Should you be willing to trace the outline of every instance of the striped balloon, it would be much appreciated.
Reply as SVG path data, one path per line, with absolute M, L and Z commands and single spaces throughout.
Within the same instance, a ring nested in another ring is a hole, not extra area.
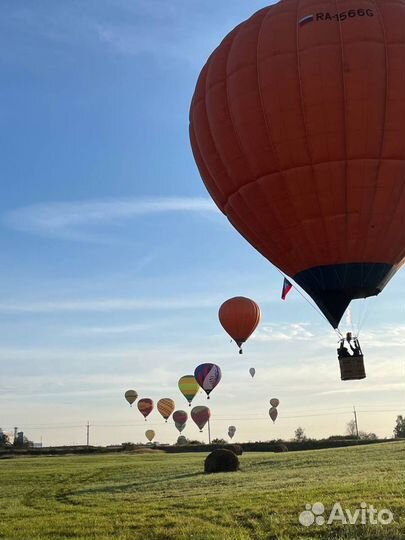
M 209 363 L 205 363 L 198 366 L 195 370 L 194 375 L 196 380 L 200 386 L 206 393 L 209 400 L 209 395 L 213 389 L 217 386 L 220 381 L 222 376 L 220 367 L 214 364 Z
M 158 401 L 157 406 L 159 412 L 166 421 L 167 423 L 167 420 L 173 412 L 175 409 L 175 403 L 172 399 L 168 398 L 163 398 Z
M 138 396 L 137 392 L 135 390 L 131 389 L 130 389 L 125 392 L 125 398 L 132 408 L 132 405 L 136 400 Z
M 152 399 L 147 398 L 143 398 L 138 401 L 137 405 L 138 409 L 145 418 L 145 422 L 146 421 L 146 417 L 151 413 L 154 407 L 154 403 Z
M 193 375 L 185 375 L 180 378 L 178 382 L 178 386 L 181 392 L 188 401 L 190 406 L 193 399 L 199 390 L 199 385 Z

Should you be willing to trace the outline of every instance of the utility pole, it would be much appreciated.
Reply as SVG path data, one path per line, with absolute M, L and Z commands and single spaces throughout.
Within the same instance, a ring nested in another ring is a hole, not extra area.
M 357 415 L 356 411 L 355 406 L 353 406 L 354 418 L 355 422 L 356 432 L 357 439 L 359 439 L 359 433 L 358 426 Z
M 90 429 L 90 425 L 88 420 L 87 425 L 87 432 L 86 435 L 87 433 L 86 441 L 88 447 L 89 445 L 89 441 Z

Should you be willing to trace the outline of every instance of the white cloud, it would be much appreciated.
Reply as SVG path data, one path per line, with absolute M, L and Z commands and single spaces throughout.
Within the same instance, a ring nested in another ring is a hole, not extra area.
M 263 324 L 259 330 L 255 332 L 251 339 L 258 342 L 279 341 L 311 340 L 314 336 L 314 334 L 308 330 L 309 323 L 299 323 L 283 324 L 275 323 L 273 324 Z
M 187 297 L 189 298 L 133 299 L 122 298 L 106 299 L 71 300 L 27 302 L 15 303 L 0 303 L 0 313 L 45 313 L 68 312 L 99 312 L 153 310 L 182 310 L 211 307 L 216 307 L 220 301 L 217 297 Z
M 52 202 L 14 209 L 5 215 L 4 221 L 10 228 L 29 233 L 52 237 L 88 241 L 100 241 L 101 237 L 88 232 L 88 227 L 93 227 L 117 224 L 142 216 L 169 213 L 219 213 L 218 209 L 210 199 L 199 197 L 166 197 L 168 198 L 144 199 L 127 198 L 102 200 L 90 200 L 71 202 Z

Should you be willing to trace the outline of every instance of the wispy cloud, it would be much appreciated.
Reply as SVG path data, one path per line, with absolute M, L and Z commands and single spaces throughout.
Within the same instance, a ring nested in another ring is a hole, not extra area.
M 314 335 L 308 328 L 308 323 L 300 323 L 280 324 L 274 323 L 276 324 L 263 324 L 261 328 L 252 336 L 252 339 L 259 342 L 278 341 L 285 341 L 308 340 L 312 339 Z
M 194 309 L 218 306 L 219 297 L 211 297 L 166 298 L 156 299 L 151 298 L 139 299 L 116 298 L 108 299 L 68 300 L 45 301 L 13 303 L 0 303 L 0 313 L 46 313 L 69 312 L 99 312 L 153 310 L 181 310 Z
M 218 213 L 218 210 L 210 199 L 199 197 L 192 198 L 182 197 L 166 197 L 168 198 L 144 199 L 127 198 L 102 200 L 90 200 L 71 202 L 53 202 L 18 208 L 8 212 L 4 218 L 5 224 L 13 229 L 37 235 L 83 241 L 100 241 L 100 236 L 89 231 L 90 228 L 116 224 L 143 216 L 170 213 Z

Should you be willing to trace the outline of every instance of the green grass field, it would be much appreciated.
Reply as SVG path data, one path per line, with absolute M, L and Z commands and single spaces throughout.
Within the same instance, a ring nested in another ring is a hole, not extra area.
M 388 443 L 370 446 L 280 454 L 266 453 L 252 453 L 241 456 L 241 472 L 210 475 L 202 474 L 204 454 L 126 454 L 82 456 L 20 458 L 0 460 L 0 538 L 24 540 L 47 539 L 64 539 L 193 540 L 357 539 L 403 540 L 405 536 L 405 443 Z M 334 503 L 340 501 L 344 508 L 355 510 L 363 500 L 379 509 L 388 508 L 395 514 L 392 525 L 345 525 L 339 524 L 305 527 L 299 524 L 298 516 L 305 508 L 305 503 L 324 503 L 328 514 Z

